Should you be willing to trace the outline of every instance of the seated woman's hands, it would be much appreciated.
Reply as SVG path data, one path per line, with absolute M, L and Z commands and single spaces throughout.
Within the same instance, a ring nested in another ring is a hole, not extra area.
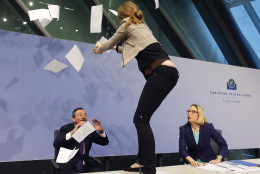
M 191 166 L 194 167 L 198 167 L 202 165 L 198 162 L 194 160 L 190 162 Z
M 185 158 L 187 159 L 186 160 L 190 163 L 192 167 L 198 167 L 202 165 L 200 163 L 189 156 Z
M 210 164 L 217 164 L 221 162 L 222 160 L 222 156 L 218 155 L 216 159 L 214 160 L 209 161 Z
M 221 160 L 217 159 L 213 160 L 212 160 L 208 163 L 213 164 L 217 164 L 221 162 Z

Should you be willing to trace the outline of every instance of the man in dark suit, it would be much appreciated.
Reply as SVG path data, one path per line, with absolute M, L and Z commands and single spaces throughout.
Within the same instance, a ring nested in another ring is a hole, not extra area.
M 103 130 L 102 124 L 99 120 L 95 119 L 92 120 L 94 124 L 95 131 L 90 134 L 84 139 L 82 143 L 78 143 L 72 136 L 81 126 L 87 122 L 87 116 L 86 111 L 82 108 L 76 108 L 72 113 L 72 119 L 73 123 L 67 124 L 61 127 L 60 129 L 60 133 L 54 141 L 53 145 L 56 149 L 60 149 L 60 147 L 73 150 L 76 146 L 76 149 L 80 149 L 80 144 L 81 144 L 82 148 L 83 154 L 80 154 L 80 150 L 77 153 L 69 162 L 65 163 L 59 163 L 60 171 L 61 174 L 68 174 L 84 172 L 96 172 L 101 171 L 100 169 L 96 167 L 90 159 L 89 156 L 89 152 L 91 148 L 93 142 L 100 145 L 107 145 L 109 142 L 108 138 L 106 134 Z

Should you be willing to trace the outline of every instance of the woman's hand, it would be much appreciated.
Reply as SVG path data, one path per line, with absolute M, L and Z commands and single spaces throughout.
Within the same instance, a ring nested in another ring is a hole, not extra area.
M 208 163 L 213 164 L 217 164 L 221 162 L 223 157 L 224 156 L 218 155 L 216 159 L 214 160 L 212 160 Z
M 193 167 L 197 167 L 201 166 L 201 164 L 192 158 L 193 157 L 187 156 L 186 159 L 191 165 Z
M 198 162 L 194 160 L 190 162 L 191 166 L 194 167 L 198 167 L 202 165 Z
M 99 47 L 95 49 L 94 52 L 96 54 L 102 54 L 103 52 L 101 48 Z
M 217 164 L 221 162 L 221 160 L 219 159 L 214 159 L 216 160 L 212 160 L 208 163 L 213 164 Z

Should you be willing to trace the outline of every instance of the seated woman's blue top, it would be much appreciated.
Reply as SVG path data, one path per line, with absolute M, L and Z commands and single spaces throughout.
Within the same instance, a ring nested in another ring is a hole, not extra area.
M 195 133 L 193 133 L 196 144 L 198 144 L 199 138 L 199 132 Z M 197 162 L 202 163 L 207 163 L 199 159 L 197 159 Z

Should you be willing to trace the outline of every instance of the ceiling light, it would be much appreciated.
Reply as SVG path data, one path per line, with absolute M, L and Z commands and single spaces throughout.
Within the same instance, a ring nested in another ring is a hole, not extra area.
M 75 10 L 67 7 L 64 7 L 65 10 L 69 10 L 73 11 Z

